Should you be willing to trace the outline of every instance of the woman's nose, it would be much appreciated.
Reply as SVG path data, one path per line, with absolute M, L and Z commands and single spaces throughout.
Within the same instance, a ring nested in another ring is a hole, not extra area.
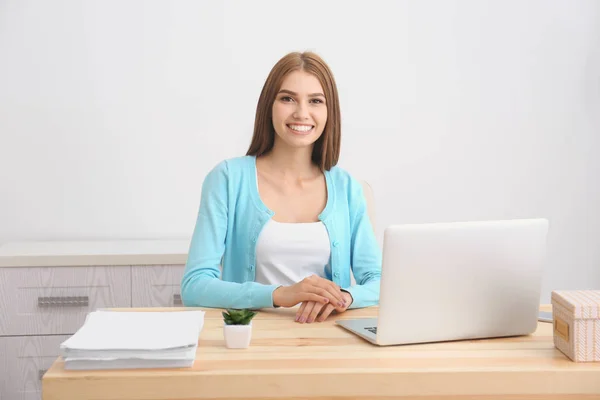
M 295 117 L 293 118 L 304 119 L 308 118 L 308 115 L 307 106 L 302 103 L 298 103 L 293 116 Z

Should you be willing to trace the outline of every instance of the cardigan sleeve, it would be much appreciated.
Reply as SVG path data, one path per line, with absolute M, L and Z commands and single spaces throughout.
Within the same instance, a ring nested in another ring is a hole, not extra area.
M 223 281 L 220 277 L 220 267 L 225 250 L 225 242 L 228 231 L 228 175 L 227 162 L 223 161 L 210 171 L 203 183 L 199 210 L 191 241 L 183 277 L 181 283 L 181 293 L 182 301 L 185 306 L 213 307 L 218 308 L 248 308 L 253 309 L 273 307 L 272 293 L 278 286 L 261 284 L 254 282 L 246 282 L 242 283 Z
M 366 201 L 361 184 L 354 180 L 351 186 L 350 203 L 350 208 L 351 218 L 350 222 L 351 230 L 351 267 L 356 280 L 356 285 L 344 289 L 351 294 L 353 301 L 349 308 L 360 308 L 378 304 L 379 300 L 382 257 L 380 248 L 376 239 L 375 234 L 368 216 Z

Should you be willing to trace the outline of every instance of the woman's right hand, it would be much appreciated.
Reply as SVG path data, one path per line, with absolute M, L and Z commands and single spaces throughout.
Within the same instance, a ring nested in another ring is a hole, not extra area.
M 344 304 L 345 300 L 341 290 L 339 286 L 333 282 L 316 275 L 312 275 L 293 285 L 289 286 L 279 286 L 273 293 L 273 302 L 275 306 L 284 307 L 291 307 L 306 301 L 313 301 L 325 304 L 329 303 L 337 309 L 344 309 L 346 305 Z

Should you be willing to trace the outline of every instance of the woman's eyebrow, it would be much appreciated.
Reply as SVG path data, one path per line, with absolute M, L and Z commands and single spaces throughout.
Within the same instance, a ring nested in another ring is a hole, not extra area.
M 297 93 L 294 92 L 286 89 L 283 89 L 278 92 L 280 93 L 286 93 L 295 96 L 297 96 Z M 307 95 L 310 97 L 326 97 L 321 93 L 315 93 Z

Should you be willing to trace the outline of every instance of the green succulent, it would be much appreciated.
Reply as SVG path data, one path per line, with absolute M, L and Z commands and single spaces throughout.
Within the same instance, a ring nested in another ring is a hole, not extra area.
M 252 319 L 256 314 L 256 312 L 246 309 L 237 310 L 235 309 L 227 309 L 226 312 L 222 312 L 224 319 L 226 325 L 248 325 Z

